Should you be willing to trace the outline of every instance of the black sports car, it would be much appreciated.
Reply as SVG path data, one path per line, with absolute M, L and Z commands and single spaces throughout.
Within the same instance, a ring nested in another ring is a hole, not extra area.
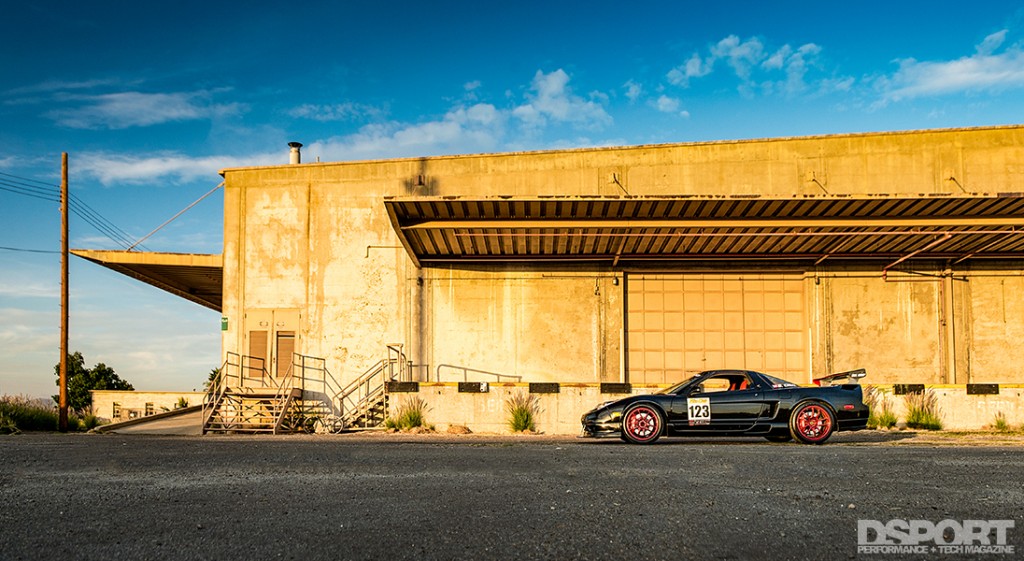
M 814 381 L 820 385 L 825 382 L 833 385 L 818 387 L 805 387 L 758 372 L 743 370 L 717 370 L 703 372 L 681 383 L 655 394 L 631 396 L 602 404 L 582 417 L 583 436 L 597 437 L 618 436 L 630 443 L 643 444 L 653 443 L 661 436 L 762 436 L 773 442 L 784 442 L 794 439 L 807 444 L 822 444 L 835 432 L 865 429 L 869 414 L 868 407 L 863 403 L 861 386 L 855 383 L 835 384 L 840 380 L 854 381 L 864 376 L 864 370 L 834 374 Z

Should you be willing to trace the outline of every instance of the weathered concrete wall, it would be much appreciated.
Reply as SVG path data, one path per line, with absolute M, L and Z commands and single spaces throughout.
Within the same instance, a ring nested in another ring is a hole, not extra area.
M 425 414 L 426 421 L 443 431 L 452 425 L 468 426 L 474 432 L 510 433 L 507 400 L 515 394 L 529 394 L 528 383 L 489 383 L 490 391 L 486 393 L 459 393 L 457 383 L 421 383 L 417 393 L 394 393 L 390 395 L 391 407 L 397 407 L 414 396 L 424 400 L 428 409 Z M 536 417 L 537 431 L 550 434 L 580 434 L 582 415 L 602 402 L 619 399 L 627 395 L 600 393 L 600 384 L 560 384 L 559 393 L 545 394 L 531 394 L 538 398 L 539 411 Z M 632 394 L 652 393 L 665 386 L 633 386 Z
M 958 324 L 958 334 L 968 343 L 966 351 L 960 351 L 970 363 L 968 372 L 972 383 L 1024 382 L 1024 363 L 1021 359 L 1021 350 L 1024 339 L 1024 276 L 1020 271 L 1014 272 L 980 271 L 969 277 L 968 283 L 956 283 L 955 288 L 963 294 L 969 294 L 970 304 L 967 308 L 965 322 Z
M 425 380 L 441 362 L 524 376 L 526 380 L 618 381 L 622 374 L 622 293 L 609 279 L 622 271 L 566 267 L 542 271 L 510 266 L 416 269 L 400 246 L 382 202 L 388 196 L 621 195 L 744 194 L 896 194 L 1024 191 L 1024 126 L 574 150 L 551 152 L 438 157 L 365 162 L 323 163 L 225 170 L 224 314 L 229 324 L 223 335 L 223 350 L 245 354 L 244 314 L 256 310 L 299 310 L 297 352 L 326 358 L 329 370 L 349 381 L 384 356 L 386 344 L 401 343 Z M 1024 380 L 1024 373 L 1004 359 L 1024 332 L 1023 304 L 1012 296 L 1023 287 L 1019 269 L 999 278 L 945 288 L 941 282 L 884 282 L 877 268 L 860 278 L 824 275 L 819 283 L 808 280 L 810 350 L 814 373 L 866 366 L 875 383 L 1006 382 Z M 826 261 L 819 271 L 834 271 Z
M 807 284 L 813 304 L 811 311 L 813 370 L 818 375 L 867 367 L 871 383 L 941 383 L 942 364 L 941 360 L 940 315 L 937 282 L 919 282 L 909 279 L 888 283 L 877 275 L 837 273 L 835 277 L 823 273 Z
M 933 277 L 895 273 L 884 280 L 879 273 L 835 270 L 807 274 L 806 285 L 811 304 L 809 308 L 814 374 L 867 368 L 869 376 L 866 382 L 874 384 L 914 383 L 933 384 L 958 383 L 1019 383 L 1024 381 L 1024 369 L 1016 359 L 1018 343 L 1024 336 L 1024 301 L 1018 296 L 1024 288 L 1024 276 L 1017 272 L 978 268 L 943 272 L 923 267 L 918 271 L 937 276 Z
M 431 269 L 424 274 L 424 289 L 427 308 L 425 338 L 429 341 L 422 358 L 435 369 L 442 364 L 456 365 L 521 377 L 529 381 L 592 382 L 621 381 L 622 286 L 613 275 L 575 272 L 555 273 L 531 272 L 515 268 L 499 270 Z

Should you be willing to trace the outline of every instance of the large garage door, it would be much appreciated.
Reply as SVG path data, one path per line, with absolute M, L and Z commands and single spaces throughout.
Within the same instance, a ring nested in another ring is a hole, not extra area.
M 677 381 L 697 371 L 722 368 L 741 368 L 761 371 L 798 382 L 807 381 L 806 338 L 803 281 L 799 276 L 767 275 L 699 275 L 629 274 L 626 279 L 628 310 L 627 324 L 628 378 L 632 383 L 667 383 Z

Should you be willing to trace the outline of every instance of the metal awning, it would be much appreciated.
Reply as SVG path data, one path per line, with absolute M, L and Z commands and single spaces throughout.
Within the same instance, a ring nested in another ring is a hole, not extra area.
M 216 311 L 221 311 L 222 305 L 223 259 L 221 254 L 187 254 L 94 250 L 71 250 L 73 254 L 171 293 Z
M 603 261 L 615 266 L 625 262 L 645 261 L 770 259 L 820 262 L 826 259 L 885 259 L 901 261 L 908 258 L 955 259 L 1024 257 L 1024 193 L 947 195 L 816 195 L 780 197 L 742 195 L 728 196 L 638 196 L 626 197 L 580 196 L 467 198 L 463 197 L 386 197 L 385 206 L 402 244 L 417 265 L 466 262 L 540 262 Z

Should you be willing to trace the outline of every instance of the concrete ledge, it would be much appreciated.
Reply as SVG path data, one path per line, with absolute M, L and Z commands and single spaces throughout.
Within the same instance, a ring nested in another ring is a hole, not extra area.
M 991 384 L 997 386 L 998 393 L 971 393 L 968 385 L 924 385 L 923 391 L 932 391 L 936 396 L 944 429 L 959 430 L 974 430 L 993 425 L 997 415 L 1002 414 L 1010 426 L 1019 426 L 1024 424 L 1024 384 Z M 893 385 L 874 385 L 889 401 L 895 413 L 901 421 L 905 419 L 906 411 L 904 396 L 896 393 Z
M 506 401 L 513 393 L 530 391 L 531 385 L 527 383 L 488 383 L 488 393 L 459 392 L 459 383 L 421 382 L 416 393 L 392 394 L 392 406 L 397 406 L 409 397 L 418 396 L 426 402 L 428 409 L 425 415 L 427 422 L 443 430 L 452 425 L 464 425 L 476 432 L 509 432 Z M 993 424 L 997 414 L 1002 413 L 1010 425 L 1019 426 L 1024 423 L 1024 384 L 998 384 L 999 394 L 969 394 L 967 385 L 922 385 L 921 391 L 933 391 L 937 398 L 944 428 L 954 430 L 976 430 Z M 611 393 L 607 390 L 625 390 L 618 384 L 613 388 L 597 383 L 560 383 L 558 393 L 532 393 L 539 401 L 541 411 L 537 416 L 537 429 L 544 433 L 556 435 L 574 435 L 580 432 L 580 419 L 583 414 L 601 403 L 630 395 L 653 393 L 670 385 L 666 384 L 646 385 L 630 385 L 628 393 Z M 905 419 L 906 411 L 904 396 L 895 394 L 894 385 L 874 385 L 889 401 L 894 411 L 901 420 Z

